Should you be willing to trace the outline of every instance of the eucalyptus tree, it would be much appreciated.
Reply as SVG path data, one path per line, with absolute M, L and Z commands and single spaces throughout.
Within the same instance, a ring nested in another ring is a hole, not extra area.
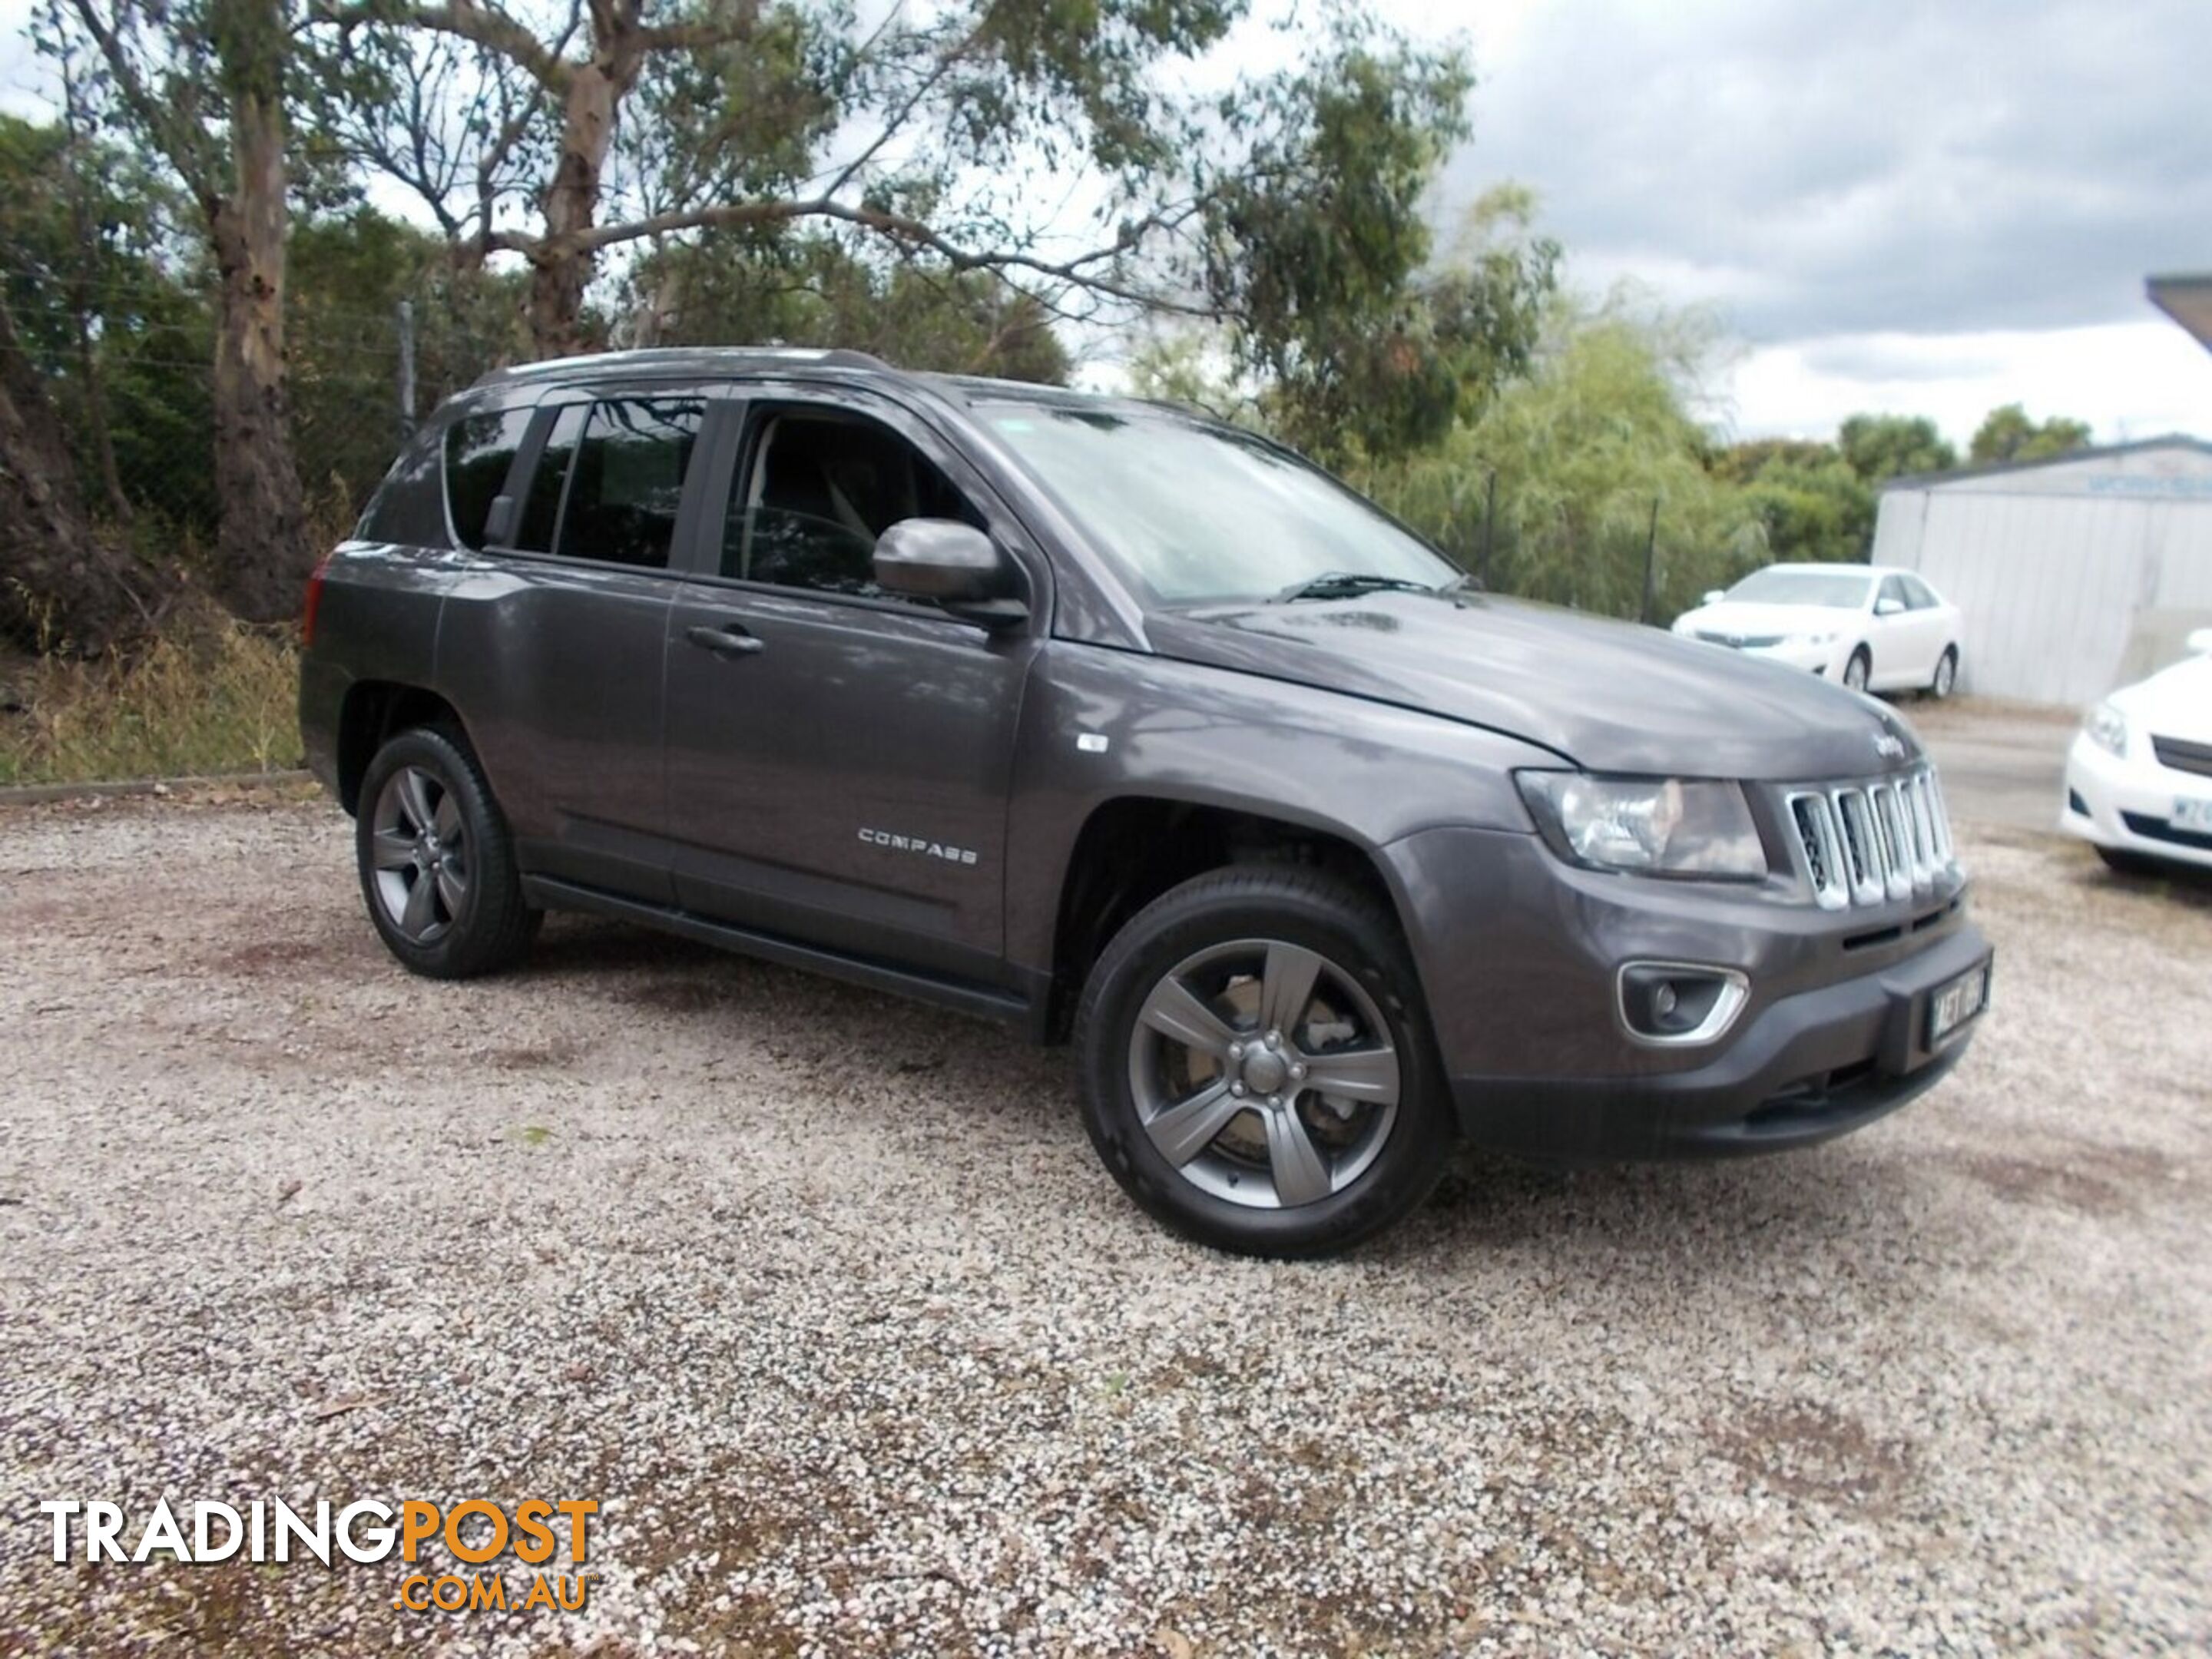
M 1376 442 L 1446 427 L 1470 351 L 1511 350 L 1524 295 L 1471 284 L 1409 306 L 1408 291 L 1431 251 L 1425 202 L 1438 158 L 1463 136 L 1471 71 L 1456 47 L 1418 45 L 1346 4 L 1308 14 L 1297 34 L 1248 16 L 1248 0 L 875 0 L 863 11 L 842 0 L 314 0 L 341 42 L 346 112 L 331 125 L 361 160 L 416 190 L 469 259 L 514 256 L 528 268 L 532 349 L 551 355 L 597 344 L 605 335 L 586 300 L 605 260 L 625 265 L 693 245 L 764 259 L 787 237 L 826 236 L 856 260 L 1007 285 L 1057 321 L 1113 325 L 1147 313 L 1207 319 L 1224 326 L 1243 367 L 1268 377 L 1324 436 L 1352 426 Z
M 296 70 L 293 0 L 50 0 L 40 22 L 46 45 L 58 53 L 88 44 L 99 68 L 90 84 L 108 123 L 168 167 L 192 202 L 213 263 L 219 299 L 212 368 L 212 466 L 220 509 L 215 588 L 228 608 L 247 619 L 272 622 L 295 614 L 312 551 L 307 542 L 301 486 L 288 434 L 284 308 L 289 179 L 288 100 Z

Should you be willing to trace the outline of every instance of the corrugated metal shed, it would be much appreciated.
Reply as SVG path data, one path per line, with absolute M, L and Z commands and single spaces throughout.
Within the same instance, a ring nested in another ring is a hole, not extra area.
M 1916 569 L 1963 611 L 1962 689 L 1984 695 L 2049 703 L 2083 704 L 2180 656 L 2182 638 L 2193 628 L 2212 624 L 2212 443 L 2177 436 L 2072 453 L 2055 459 L 1893 480 L 1881 495 L 1872 562 Z

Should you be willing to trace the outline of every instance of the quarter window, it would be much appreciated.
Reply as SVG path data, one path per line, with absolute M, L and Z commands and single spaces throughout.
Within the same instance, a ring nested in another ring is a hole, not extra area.
M 515 453 L 528 428 L 532 411 L 523 408 L 469 414 L 447 428 L 445 442 L 447 495 L 453 526 L 464 545 L 475 550 L 484 546 L 486 521 L 493 501 L 503 489 Z
M 890 599 L 873 580 L 872 557 L 877 538 L 891 525 L 912 517 L 950 518 L 987 528 L 981 515 L 939 468 L 891 428 L 866 417 L 793 410 L 767 410 L 757 417 L 750 465 L 741 471 L 725 529 L 720 572 L 726 576 L 823 592 Z

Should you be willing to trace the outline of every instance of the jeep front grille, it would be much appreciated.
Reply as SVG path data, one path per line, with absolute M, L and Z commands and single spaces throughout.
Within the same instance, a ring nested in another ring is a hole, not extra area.
M 1789 790 L 1784 798 L 1794 844 L 1817 903 L 1830 909 L 1900 902 L 1932 893 L 1937 877 L 1955 868 L 1955 851 L 1941 792 L 1933 768 L 1924 766 L 1896 776 Z

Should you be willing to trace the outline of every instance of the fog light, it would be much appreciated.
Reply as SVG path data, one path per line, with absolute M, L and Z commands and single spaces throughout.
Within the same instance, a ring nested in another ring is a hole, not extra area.
M 1622 1022 L 1631 1036 L 1641 1042 L 1657 1045 L 1691 1045 L 1714 1042 L 1730 1027 L 1748 1000 L 1748 978 L 1739 970 L 1692 963 L 1645 962 L 1624 964 L 1618 975 L 1618 999 Z

